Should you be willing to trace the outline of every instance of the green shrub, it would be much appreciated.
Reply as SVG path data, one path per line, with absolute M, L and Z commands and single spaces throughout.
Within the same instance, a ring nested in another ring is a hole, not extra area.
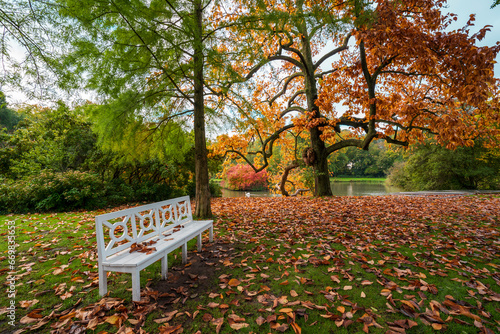
M 390 172 L 388 180 L 391 184 L 408 191 L 431 190 L 483 189 L 498 189 L 500 185 L 500 158 L 494 150 L 482 146 L 478 139 L 473 147 L 460 147 L 455 150 L 449 150 L 438 145 L 427 143 L 416 147 L 404 164 L 396 165 Z
M 406 163 L 407 162 L 401 161 L 397 162 L 389 169 L 388 174 L 386 181 L 387 185 L 397 186 L 397 187 L 407 191 L 418 190 L 413 187 L 411 180 L 408 174 L 405 169 Z
M 122 179 L 115 179 L 107 182 L 103 181 L 96 175 L 88 172 L 72 171 L 61 173 L 44 171 L 40 174 L 15 181 L 7 180 L 0 184 L 0 213 L 21 212 L 32 212 L 65 211 L 80 209 L 89 209 L 135 202 L 155 202 L 181 196 L 186 194 L 185 189 L 174 187 L 165 182 L 155 183 L 150 181 L 128 184 Z
M 222 191 L 219 182 L 211 181 L 210 180 L 209 186 L 210 192 L 212 197 L 221 197 L 222 195 Z
M 21 180 L 13 181 L 7 181 L 0 185 L 0 206 L 3 211 L 11 212 L 44 211 L 66 211 L 81 208 L 93 208 L 101 205 L 105 194 L 102 181 L 95 175 L 90 173 L 75 171 L 70 171 L 63 173 L 57 173 L 45 171 L 38 175 L 31 176 Z

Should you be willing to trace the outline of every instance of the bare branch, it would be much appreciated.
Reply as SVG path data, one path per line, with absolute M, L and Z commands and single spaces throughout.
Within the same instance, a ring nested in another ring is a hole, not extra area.
M 304 76 L 302 72 L 298 72 L 286 78 L 284 85 L 282 90 L 269 100 L 269 105 L 272 105 L 276 99 L 285 94 L 289 84 L 292 80 L 298 77 L 302 76 L 302 77 Z
M 295 59 L 291 57 L 282 55 L 274 55 L 276 56 L 271 56 L 268 58 L 270 61 L 277 60 L 281 60 L 286 61 L 294 65 L 304 71 L 306 70 L 304 65 Z
M 319 59 L 314 66 L 314 70 L 315 70 L 325 61 L 329 58 L 342 51 L 348 48 L 348 44 L 349 40 L 352 35 L 352 33 L 348 33 L 344 40 L 343 44 L 339 47 L 329 52 Z
M 333 73 L 339 70 L 340 69 L 337 68 L 323 72 L 315 74 L 315 78 L 319 78 L 321 79 L 326 75 Z
M 343 140 L 327 147 L 326 151 L 328 155 L 343 148 L 351 146 L 362 148 L 363 146 L 363 140 L 355 139 L 346 139 L 348 140 Z
M 293 111 L 297 111 L 301 113 L 303 113 L 307 110 L 303 108 L 298 106 L 293 106 L 286 109 L 279 115 L 278 119 L 280 119 L 287 115 L 289 113 Z
M 299 96 L 305 94 L 305 90 L 300 90 L 298 91 L 292 96 L 288 102 L 288 107 L 290 108 L 292 105 L 295 99 Z

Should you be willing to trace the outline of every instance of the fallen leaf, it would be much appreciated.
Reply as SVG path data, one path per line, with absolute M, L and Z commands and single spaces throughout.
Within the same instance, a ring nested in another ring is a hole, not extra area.
M 237 286 L 242 283 L 237 279 L 233 278 L 234 279 L 229 280 L 228 285 L 233 287 L 235 286 Z
M 217 334 L 219 333 L 223 323 L 224 319 L 222 318 L 214 318 L 211 323 L 216 326 L 216 332 Z
M 36 299 L 32 299 L 34 300 L 22 301 L 20 301 L 20 306 L 23 308 L 27 308 L 35 305 L 40 301 Z
M 207 313 L 205 313 L 202 318 L 202 319 L 204 322 L 208 322 L 212 320 L 213 318 L 213 316 L 211 314 Z
M 239 330 L 243 328 L 245 328 L 249 326 L 249 324 L 247 323 L 234 323 L 230 324 L 230 326 L 232 329 Z

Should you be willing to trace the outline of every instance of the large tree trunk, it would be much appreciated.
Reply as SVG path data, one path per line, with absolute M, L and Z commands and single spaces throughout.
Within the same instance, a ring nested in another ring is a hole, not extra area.
M 314 169 L 315 179 L 315 187 L 314 196 L 333 196 L 330 185 L 327 159 L 328 157 L 325 144 L 321 136 L 322 132 L 317 125 L 310 129 L 310 142 L 315 154 L 315 160 L 312 165 Z M 305 93 L 307 101 L 307 108 L 311 113 L 311 118 L 322 118 L 319 108 L 315 103 L 318 96 L 317 87 L 317 80 L 315 76 L 315 72 L 310 39 L 305 21 L 303 21 L 301 29 L 302 31 L 302 52 L 304 56 L 303 63 L 305 67 Z M 301 9 L 303 1 L 297 4 Z
M 194 54 L 193 58 L 194 70 L 194 123 L 195 145 L 195 164 L 196 202 L 195 215 L 199 218 L 208 218 L 212 215 L 211 211 L 210 198 L 208 168 L 207 153 L 205 133 L 205 123 L 203 81 L 203 67 L 204 61 L 202 43 L 202 5 L 201 0 L 194 0 L 194 7 L 195 18 L 194 27 Z
M 328 166 L 328 154 L 326 153 L 326 149 L 324 141 L 320 138 L 321 132 L 316 126 L 310 130 L 310 136 L 312 148 L 315 150 L 316 158 L 314 164 L 313 163 L 315 187 L 314 196 L 333 196 L 331 189 Z

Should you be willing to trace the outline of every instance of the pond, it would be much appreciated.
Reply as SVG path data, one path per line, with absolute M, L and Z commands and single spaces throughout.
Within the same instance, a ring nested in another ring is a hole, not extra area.
M 399 188 L 386 186 L 383 182 L 371 182 L 358 181 L 354 182 L 332 182 L 331 185 L 333 195 L 340 196 L 375 196 L 398 192 L 401 190 Z M 266 191 L 251 192 L 229 190 L 227 189 L 222 189 L 222 197 L 245 197 L 247 192 L 253 197 L 260 197 L 279 196 Z

